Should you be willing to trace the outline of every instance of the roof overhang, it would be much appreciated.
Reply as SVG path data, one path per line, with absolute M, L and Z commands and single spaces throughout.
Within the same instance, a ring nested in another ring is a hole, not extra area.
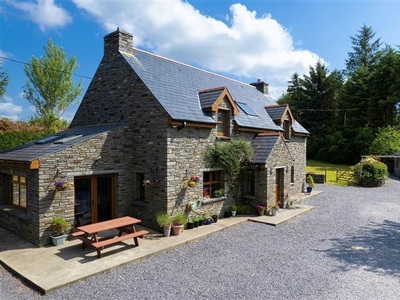
M 40 163 L 39 164 L 39 159 L 35 159 L 31 161 L 14 161 L 0 160 L 0 168 L 7 168 L 20 169 L 35 170 L 39 169 Z

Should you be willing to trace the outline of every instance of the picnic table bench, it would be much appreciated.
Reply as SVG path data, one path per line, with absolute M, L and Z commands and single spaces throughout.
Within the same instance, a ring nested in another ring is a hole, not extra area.
M 82 240 L 82 248 L 85 248 L 87 244 L 92 246 L 96 249 L 98 258 L 101 258 L 102 256 L 101 250 L 103 250 L 105 246 L 115 244 L 124 240 L 128 239 L 133 238 L 135 246 L 138 247 L 139 245 L 138 238 L 143 238 L 145 234 L 150 232 L 146 230 L 137 231 L 135 225 L 141 222 L 141 220 L 126 216 L 127 217 L 123 217 L 105 221 L 82 226 L 77 227 L 78 230 L 70 235 Z M 113 237 L 108 239 L 100 240 L 98 234 L 107 231 L 117 229 L 119 230 L 118 236 Z

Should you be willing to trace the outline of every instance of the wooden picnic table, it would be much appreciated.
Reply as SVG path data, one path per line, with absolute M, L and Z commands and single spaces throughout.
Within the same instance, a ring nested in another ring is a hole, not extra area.
M 142 221 L 132 217 L 126 216 L 118 218 L 105 221 L 77 227 L 78 231 L 71 234 L 73 236 L 79 238 L 82 242 L 82 248 L 85 248 L 87 244 L 93 246 L 97 251 L 98 258 L 102 258 L 101 250 L 107 245 L 111 245 L 130 238 L 133 238 L 135 246 L 139 246 L 138 237 L 143 238 L 144 235 L 149 233 L 149 231 L 145 230 L 136 231 L 136 225 Z M 118 229 L 119 231 L 118 236 L 107 239 L 101 240 L 99 238 L 99 233 L 107 231 L 113 230 Z

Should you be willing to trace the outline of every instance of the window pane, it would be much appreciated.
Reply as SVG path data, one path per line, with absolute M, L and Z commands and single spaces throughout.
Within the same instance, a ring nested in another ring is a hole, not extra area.
M 26 186 L 21 185 L 20 188 L 20 206 L 24 208 L 28 207 L 27 206 L 27 195 Z
M 13 193 L 12 204 L 15 205 L 19 206 L 19 185 L 15 183 L 13 183 Z
M 20 181 L 21 183 L 25 183 L 26 182 L 26 178 L 24 177 L 20 177 Z

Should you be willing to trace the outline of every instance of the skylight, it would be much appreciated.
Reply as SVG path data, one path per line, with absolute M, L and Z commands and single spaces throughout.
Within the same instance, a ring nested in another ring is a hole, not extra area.
M 248 115 L 250 115 L 257 116 L 257 115 L 246 103 L 240 102 L 236 102 L 241 109 Z
M 82 137 L 82 134 L 77 134 L 75 135 L 63 138 L 54 142 L 54 144 L 63 144 L 67 142 L 77 138 Z
M 36 144 L 44 144 L 55 140 L 59 138 L 61 136 L 59 135 L 53 135 L 46 137 L 39 140 L 34 143 Z

